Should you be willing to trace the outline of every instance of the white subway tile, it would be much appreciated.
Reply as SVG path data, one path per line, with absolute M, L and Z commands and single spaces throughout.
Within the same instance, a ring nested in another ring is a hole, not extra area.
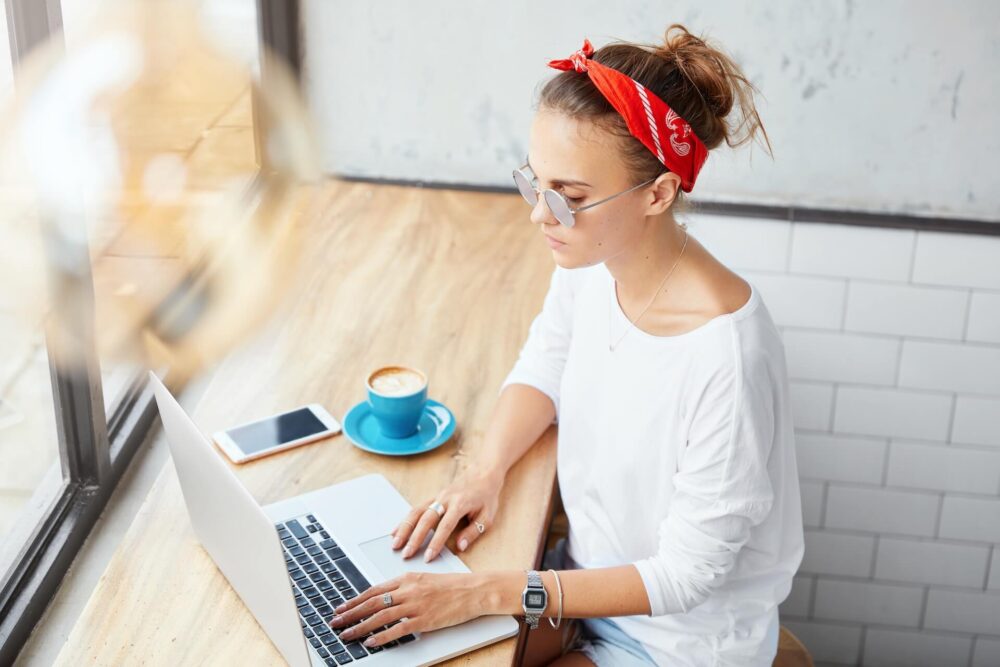
M 724 264 L 742 273 L 745 269 L 785 271 L 787 263 L 788 239 L 791 228 L 791 222 L 756 218 L 696 213 L 689 217 L 689 230 L 711 254 Z
M 947 630 L 971 633 L 1000 634 L 1000 594 L 985 592 L 970 592 L 936 588 L 930 588 L 925 619 L 925 627 L 931 629 Z
M 831 483 L 828 490 L 825 523 L 826 528 L 837 528 L 906 535 L 931 536 L 934 532 L 938 506 L 940 499 L 936 495 L 879 488 L 856 487 Z
M 895 385 L 900 341 L 895 339 L 837 332 L 823 332 L 786 329 L 783 338 L 786 354 L 789 377 L 797 379 L 868 384 Z
M 980 636 L 975 639 L 975 644 L 972 663 L 972 667 L 997 667 L 1000 663 L 1000 639 L 992 639 Z
M 817 526 L 821 525 L 823 506 L 824 485 L 820 482 L 804 480 L 800 482 L 800 495 L 802 506 L 803 526 Z
M 992 289 L 1000 289 L 1000 271 L 997 267 L 1000 256 L 1000 238 L 982 235 L 922 231 L 918 233 L 912 282 Z
M 877 583 L 869 581 L 855 581 L 827 579 L 820 577 L 815 588 L 814 617 L 823 619 L 852 621 L 916 627 L 919 623 L 923 592 L 922 587 Z
M 828 431 L 833 403 L 833 386 L 829 384 L 806 383 L 791 381 L 789 387 L 794 425 L 798 428 Z
M 958 396 L 954 421 L 951 437 L 952 442 L 986 445 L 1000 447 L 1000 399 L 996 399 L 968 396 Z
M 791 590 L 788 596 L 779 606 L 779 612 L 782 617 L 786 615 L 805 617 L 808 615 L 812 591 L 812 577 L 797 575 L 793 577 L 793 582 Z
M 979 344 L 946 343 L 904 340 L 900 367 L 899 386 L 947 391 L 1000 395 L 1000 346 L 987 346 Z
M 967 292 L 962 290 L 894 284 L 852 281 L 848 287 L 845 329 L 853 331 L 961 340 L 963 333 L 967 302 Z
M 989 494 L 994 495 L 1000 493 L 1000 451 L 994 452 L 952 446 L 897 442 L 893 441 L 890 447 L 887 483 L 894 486 L 914 487 L 924 489 Z
M 871 575 L 875 538 L 870 536 L 811 530 L 804 532 L 805 552 L 798 572 L 807 573 L 867 577 Z
M 876 628 L 867 628 L 864 645 L 864 666 L 869 667 L 937 667 L 966 665 L 972 648 L 972 638 L 911 631 Z
M 980 588 L 985 578 L 989 549 L 985 546 L 963 545 L 940 542 L 881 537 L 878 545 L 875 575 L 876 579 Z
M 949 496 L 945 496 L 942 514 L 940 532 L 940 537 L 1000 543 L 1000 499 L 995 499 Z
M 811 657 L 817 664 L 828 663 L 843 665 L 856 665 L 859 657 L 862 627 L 826 623 L 789 620 L 780 622 L 787 628 L 807 647 Z
M 1000 343 L 1000 293 L 973 292 L 971 301 L 967 336 L 967 340 Z
M 800 476 L 830 480 L 856 482 L 880 483 L 882 479 L 886 441 L 878 439 L 807 433 L 799 433 L 795 435 L 797 465 Z
M 747 272 L 741 275 L 757 288 L 772 318 L 778 326 L 798 326 L 840 330 L 843 317 L 847 281 L 839 279 Z
M 909 279 L 915 231 L 907 230 L 810 223 L 793 223 L 790 271 L 811 274 L 904 281 Z
M 886 388 L 839 386 L 837 391 L 834 432 L 888 436 L 944 441 L 947 435 L 952 402 L 951 396 Z

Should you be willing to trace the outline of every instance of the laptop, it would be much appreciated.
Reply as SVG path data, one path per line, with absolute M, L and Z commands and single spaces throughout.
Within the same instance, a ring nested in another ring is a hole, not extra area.
M 467 566 L 446 547 L 430 564 L 418 557 L 403 561 L 400 551 L 392 551 L 390 532 L 412 507 L 382 474 L 370 474 L 261 507 L 159 379 L 150 372 L 150 380 L 195 535 L 287 662 L 292 666 L 357 664 L 361 667 L 430 665 L 518 634 L 519 624 L 513 616 L 483 616 L 456 626 L 406 635 L 388 644 L 370 649 L 363 646 L 364 636 L 348 642 L 338 639 L 344 628 L 331 629 L 327 623 L 337 605 L 376 584 L 408 571 L 451 573 L 471 572 Z

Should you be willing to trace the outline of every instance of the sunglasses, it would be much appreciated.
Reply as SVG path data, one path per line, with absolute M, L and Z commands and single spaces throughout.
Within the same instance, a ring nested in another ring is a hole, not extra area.
M 526 163 L 513 171 L 513 178 L 518 190 L 527 203 L 533 207 L 537 205 L 539 195 L 545 200 L 546 204 L 559 223 L 567 227 L 573 227 L 575 223 L 575 214 L 587 210 L 656 181 L 655 177 L 628 189 L 591 204 L 577 208 L 572 208 L 562 194 L 553 189 L 546 189 L 540 192 L 532 182 L 536 179 L 527 175 L 524 170 L 530 168 L 530 163 Z

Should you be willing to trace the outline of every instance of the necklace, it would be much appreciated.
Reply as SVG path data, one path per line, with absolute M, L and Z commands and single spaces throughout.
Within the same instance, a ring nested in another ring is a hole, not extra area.
M 668 272 L 661 282 L 650 301 L 634 321 L 629 318 L 629 325 L 618 341 L 613 344 L 611 342 L 611 323 L 610 300 L 608 317 L 609 325 L 609 343 L 608 347 L 609 351 L 614 352 L 623 339 L 636 324 L 650 307 L 661 290 L 675 269 L 684 253 L 688 239 L 688 233 L 685 224 L 684 229 L 685 235 L 683 244 L 680 253 Z M 613 285 L 612 298 L 617 301 L 617 283 L 613 280 Z

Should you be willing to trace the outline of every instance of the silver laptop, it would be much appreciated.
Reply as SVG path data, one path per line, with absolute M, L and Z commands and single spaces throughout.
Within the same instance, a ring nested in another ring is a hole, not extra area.
M 358 664 L 363 667 L 430 665 L 512 636 L 520 629 L 513 616 L 484 616 L 453 627 L 407 635 L 392 643 L 369 650 L 361 644 L 365 636 L 349 642 L 338 639 L 343 628 L 331 630 L 327 623 L 337 604 L 376 584 L 407 571 L 454 573 L 471 570 L 446 547 L 430 564 L 417 557 L 404 561 L 400 551 L 392 551 L 390 532 L 412 507 L 381 474 L 367 475 L 262 507 L 254 499 L 158 378 L 149 373 L 159 411 L 190 518 L 197 537 L 290 666 Z

